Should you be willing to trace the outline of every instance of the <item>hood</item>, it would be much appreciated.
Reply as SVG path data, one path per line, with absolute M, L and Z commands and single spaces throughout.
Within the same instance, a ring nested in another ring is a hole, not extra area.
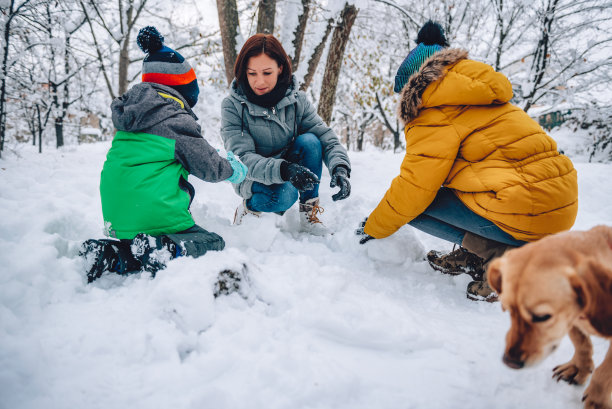
M 467 59 L 467 51 L 458 49 L 447 49 L 437 53 L 425 62 L 419 71 L 411 77 L 402 91 L 398 114 L 404 123 L 408 123 L 418 116 L 421 109 L 442 106 L 482 106 L 494 104 L 503 104 L 509 102 L 513 95 L 512 85 L 505 75 L 494 70 L 489 64 Z
M 161 122 L 177 115 L 181 115 L 187 112 L 197 120 L 197 118 L 182 95 L 177 91 L 170 87 L 159 84 L 145 82 L 136 85 L 120 97 L 113 100 L 111 104 L 112 118 L 113 123 L 116 129 L 121 131 L 136 132 L 151 128 Z M 167 99 L 159 96 L 158 92 L 168 94 L 182 101 L 184 106 L 183 110 L 178 110 L 176 104 L 169 104 Z
M 468 52 L 460 49 L 445 49 L 435 54 L 424 63 L 416 74 L 412 75 L 402 90 L 400 102 L 398 110 L 398 115 L 403 122 L 407 123 L 417 117 L 422 106 L 422 97 L 425 90 L 430 84 L 439 80 L 446 74 L 447 68 L 468 57 Z
M 503 104 L 509 102 L 513 95 L 512 86 L 507 77 L 501 73 L 495 71 L 489 64 L 467 59 L 468 55 L 467 51 L 459 49 L 446 49 L 436 53 L 425 62 L 416 74 L 412 75 L 402 90 L 398 113 L 401 120 L 406 124 L 417 117 L 421 109 L 443 106 L 484 106 L 494 104 Z

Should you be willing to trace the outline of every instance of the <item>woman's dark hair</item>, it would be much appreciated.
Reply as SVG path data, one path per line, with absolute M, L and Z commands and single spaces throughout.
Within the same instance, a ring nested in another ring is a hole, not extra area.
M 281 44 L 273 35 L 260 33 L 252 36 L 245 42 L 236 60 L 234 67 L 234 74 L 239 83 L 247 82 L 246 73 L 248 62 L 250 58 L 264 54 L 275 60 L 282 69 L 278 79 L 279 83 L 285 84 L 289 83 L 292 74 L 291 67 L 291 62 Z

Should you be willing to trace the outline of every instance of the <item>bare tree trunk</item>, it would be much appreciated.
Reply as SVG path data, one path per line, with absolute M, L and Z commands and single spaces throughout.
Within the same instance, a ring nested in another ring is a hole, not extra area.
M 122 95 L 127 91 L 129 83 L 128 76 L 128 69 L 130 62 L 129 54 L 130 34 L 140 11 L 139 9 L 135 18 L 133 18 L 134 9 L 134 5 L 133 1 L 129 1 L 127 10 L 125 16 L 126 21 L 122 25 L 122 41 L 120 44 L 119 66 L 118 91 L 118 95 Z M 141 3 L 142 8 L 146 2 L 146 0 Z M 119 17 L 123 18 L 123 14 L 121 12 Z M 119 5 L 122 5 L 121 1 Z
M 513 7 L 506 7 L 503 0 L 493 0 L 496 17 L 498 34 L 498 43 L 495 52 L 495 63 L 494 67 L 496 71 L 502 70 L 501 63 L 501 58 L 507 47 L 505 47 L 509 35 L 518 19 L 523 13 L 523 8 L 520 4 Z M 508 21 L 504 21 L 506 17 Z
M 559 0 L 549 0 L 543 19 L 541 35 L 534 56 L 531 71 L 533 75 L 532 87 L 526 98 L 526 102 L 523 108 L 526 113 L 529 110 L 533 103 L 533 99 L 541 83 L 548 65 L 550 55 L 549 52 L 551 27 L 556 18 L 556 8 Z
M 358 10 L 355 6 L 345 3 L 345 6 L 340 16 L 340 23 L 335 27 L 328 55 L 318 107 L 318 113 L 326 124 L 331 122 L 337 84 L 345 50 L 353 24 L 357 16 Z
M 55 119 L 56 146 L 58 148 L 63 146 L 63 117 L 59 114 Z M 52 102 L 51 100 L 52 104 L 56 109 L 60 109 L 59 108 L 58 86 L 55 82 L 51 82 Z
M 57 141 L 56 147 L 58 148 L 64 145 L 63 130 L 63 117 L 60 116 L 55 119 L 55 123 L 56 143 Z
M 398 132 L 394 133 L 394 153 L 398 151 L 402 146 L 400 137 L 400 133 L 399 131 L 400 129 L 399 120 L 396 119 L 396 129 L 398 129 Z
M 65 79 L 63 85 L 63 98 L 61 110 L 60 114 L 56 117 L 55 122 L 56 139 L 58 148 L 64 145 L 64 136 L 63 131 L 64 119 L 67 114 L 68 103 L 69 99 L 69 92 L 68 83 L 67 79 L 70 73 L 69 59 L 70 39 L 70 34 L 67 34 L 65 41 L 64 60 L 64 75 Z
M 373 114 L 369 114 L 369 116 L 363 120 L 364 121 L 360 123 L 359 128 L 356 144 L 357 144 L 357 151 L 363 151 L 363 146 L 365 131 L 366 127 L 374 120 L 374 116 Z
M 329 19 L 327 27 L 324 35 L 319 44 L 315 48 L 311 57 L 309 61 L 308 66 L 307 72 L 304 78 L 304 82 L 300 86 L 300 90 L 304 91 L 308 89 L 311 83 L 317 68 L 328 38 L 331 31 L 333 27 L 333 19 Z
M 276 0 L 259 0 L 259 9 L 258 16 L 257 29 L 257 33 L 273 34 L 274 30 L 275 18 L 276 4 Z
M 116 22 L 108 22 L 100 9 L 97 1 L 93 0 L 87 0 L 88 5 L 94 10 L 97 17 L 96 21 L 104 28 L 112 39 L 120 48 L 119 56 L 118 91 L 119 95 L 126 92 L 129 84 L 128 73 L 128 67 L 131 62 L 129 56 L 130 34 L 146 5 L 148 0 L 143 0 L 137 5 L 135 0 L 116 0 L 118 4 L 119 33 L 117 33 Z M 101 68 L 105 76 L 105 80 L 109 89 L 110 96 L 114 99 L 115 95 L 103 63 L 104 59 L 92 25 L 92 18 L 89 14 L 83 2 L 84 0 L 79 1 L 84 12 L 92 33 L 92 38 L 94 42 Z
M 99 62 L 100 69 L 103 75 L 107 89 L 111 98 L 113 100 L 116 96 L 110 80 L 109 74 L 104 63 L 104 59 L 102 54 L 100 45 L 98 43 L 93 24 L 85 5 L 81 0 L 80 4 L 84 13 L 85 18 L 89 26 L 92 37 L 96 51 L 97 58 Z
M 310 8 L 310 4 L 311 0 L 302 0 L 302 6 L 303 10 L 302 14 L 298 18 L 298 24 L 294 32 L 294 38 L 293 42 L 294 50 L 294 55 L 292 58 L 292 71 L 294 72 L 297 70 L 300 58 L 306 26 L 308 19 Z
M 399 123 L 396 118 L 396 127 L 392 127 L 382 106 L 378 92 L 375 92 L 375 95 L 377 103 L 377 107 L 382 116 L 383 122 L 389 131 L 393 134 L 394 144 L 394 152 L 396 152 L 401 145 L 400 138 L 399 139 L 400 130 Z
M 38 134 L 39 153 L 42 153 L 42 136 L 43 130 L 42 125 L 40 108 L 38 104 L 36 104 L 37 118 L 38 130 L 37 128 Z
M 15 0 L 10 0 L 9 6 L 3 10 L 3 12 L 7 18 L 4 25 L 4 45 L 3 50 L 1 71 L 0 88 L 0 156 L 1 158 L 1 153 L 4 149 L 5 136 L 6 132 L 6 98 L 7 100 L 6 84 L 8 72 L 8 63 L 9 45 L 11 29 L 11 24 L 13 20 L 30 1 L 31 0 L 24 0 L 15 10 Z
M 125 37 L 120 51 L 119 60 L 119 73 L 118 94 L 123 95 L 127 91 L 128 87 L 128 68 L 130 63 L 129 54 L 129 37 Z
M 348 121 L 346 123 L 346 148 L 348 152 L 350 149 L 350 140 L 351 142 L 350 133 L 350 125 Z
M 501 62 L 501 55 L 502 55 L 504 40 L 505 42 L 506 33 L 504 29 L 504 23 L 503 19 L 504 5 L 503 0 L 498 0 L 497 5 L 497 23 L 499 31 L 499 35 L 498 44 L 496 51 L 495 65 L 494 67 L 496 71 L 499 71 Z
M 236 0 L 217 0 L 217 5 L 222 41 L 226 77 L 229 86 L 234 78 L 233 68 L 237 57 L 236 46 L 236 39 L 239 29 L 239 21 Z
M 4 42 L 2 64 L 2 73 L 0 83 L 0 157 L 4 147 L 5 136 L 6 130 L 6 85 L 8 70 L 8 57 L 9 51 L 10 29 L 10 25 L 12 21 L 13 13 L 14 0 L 11 0 L 9 11 L 10 14 L 4 26 Z

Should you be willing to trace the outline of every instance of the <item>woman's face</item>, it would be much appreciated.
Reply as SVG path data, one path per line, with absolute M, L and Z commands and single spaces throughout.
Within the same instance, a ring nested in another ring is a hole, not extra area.
M 263 53 L 258 56 L 251 57 L 248 61 L 246 73 L 249 85 L 256 95 L 263 95 L 273 90 L 277 83 L 278 78 L 282 71 L 282 66 L 279 66 L 276 61 Z

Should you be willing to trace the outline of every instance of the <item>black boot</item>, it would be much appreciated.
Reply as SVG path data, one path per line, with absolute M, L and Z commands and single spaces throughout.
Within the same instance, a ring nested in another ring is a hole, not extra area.
M 105 272 L 114 272 L 120 274 L 125 274 L 131 271 L 139 271 L 141 268 L 141 263 L 133 257 L 130 251 L 129 246 L 125 241 L 114 240 L 110 239 L 91 239 L 84 242 L 79 253 L 80 256 L 85 258 L 86 262 L 86 271 L 88 283 L 90 283 L 97 279 Z
M 116 270 L 119 263 L 118 249 L 119 241 L 115 240 L 100 239 L 102 240 L 89 239 L 82 244 L 79 252 L 79 256 L 84 257 L 86 264 L 86 271 L 88 282 L 89 284 L 101 276 L 103 272 Z
M 164 235 L 160 236 L 153 236 L 142 233 L 140 233 L 132 240 L 130 248 L 133 255 L 141 264 L 145 271 L 150 272 L 154 277 L 157 271 L 165 268 L 167 262 L 181 255 L 179 247 L 168 237 Z

